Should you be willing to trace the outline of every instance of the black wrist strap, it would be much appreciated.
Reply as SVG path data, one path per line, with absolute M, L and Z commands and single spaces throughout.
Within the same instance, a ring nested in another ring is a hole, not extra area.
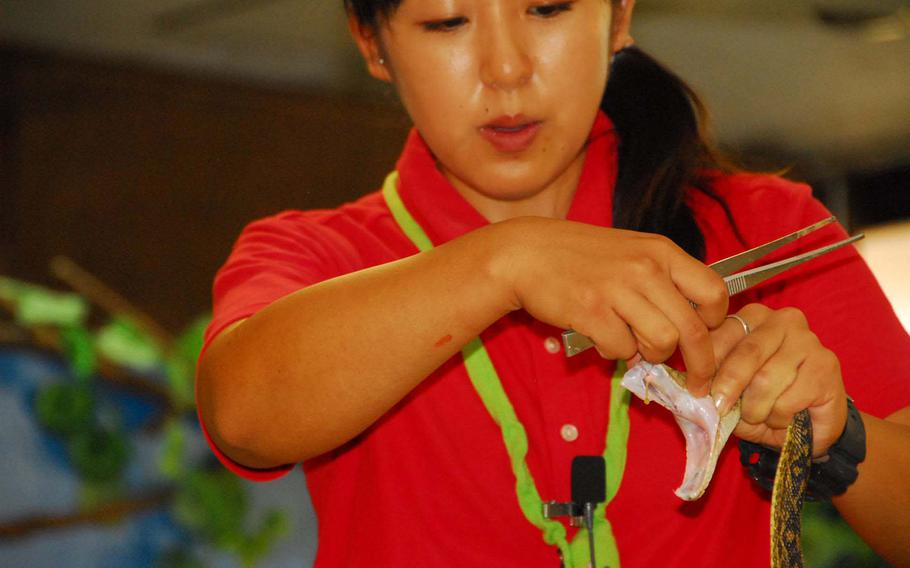
M 833 496 L 842 494 L 856 481 L 858 474 L 857 465 L 866 459 L 866 435 L 862 419 L 852 400 L 848 398 L 848 415 L 844 431 L 838 439 L 829 449 L 827 455 L 813 462 L 809 477 L 806 498 L 812 501 L 827 501 Z M 779 451 L 742 440 L 739 442 L 740 452 L 740 460 L 750 476 L 762 487 L 768 491 L 772 490 L 779 458 Z

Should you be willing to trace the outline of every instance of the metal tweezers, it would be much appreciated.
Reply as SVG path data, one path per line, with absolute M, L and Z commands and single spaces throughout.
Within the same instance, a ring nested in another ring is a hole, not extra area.
M 727 293 L 731 296 L 744 291 L 782 272 L 864 238 L 863 233 L 832 244 L 792 257 L 740 272 L 735 272 L 783 246 L 792 242 L 835 221 L 835 217 L 832 216 L 770 242 L 714 263 L 708 266 L 725 279 Z M 566 330 L 562 335 L 566 356 L 572 357 L 594 346 L 593 340 L 573 330 Z

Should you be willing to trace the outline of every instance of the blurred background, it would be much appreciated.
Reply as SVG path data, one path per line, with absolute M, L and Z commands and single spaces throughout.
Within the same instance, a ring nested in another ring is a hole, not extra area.
M 256 486 L 236 480 L 213 464 L 196 426 L 192 402 L 192 369 L 209 308 L 211 279 L 242 227 L 252 219 L 290 208 L 331 207 L 378 188 L 400 151 L 409 123 L 391 91 L 369 80 L 348 36 L 340 0 L 0 0 L 0 443 L 6 456 L 0 463 L 0 566 L 311 566 L 317 531 L 300 471 L 274 483 Z M 811 183 L 819 196 L 849 229 L 868 233 L 861 247 L 906 326 L 910 321 L 910 0 L 640 0 L 633 32 L 639 45 L 673 68 L 703 95 L 713 113 L 713 129 L 725 148 L 754 168 L 789 168 L 788 177 Z M 810 566 L 883 566 L 827 508 L 809 507 L 804 529 Z

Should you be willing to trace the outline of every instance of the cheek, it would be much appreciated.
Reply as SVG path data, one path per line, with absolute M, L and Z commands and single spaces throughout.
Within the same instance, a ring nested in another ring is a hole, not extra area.
M 561 79 L 565 79 L 572 83 L 579 84 L 588 84 L 605 83 L 609 60 L 607 43 L 606 38 L 589 30 L 580 33 L 550 38 L 540 44 L 542 48 L 538 52 L 538 60 L 541 67 L 548 75 L 547 80 L 559 83 Z M 571 69 L 568 73 L 567 66 Z
M 431 128 L 433 123 L 450 121 L 444 119 L 463 114 L 470 106 L 477 90 L 476 84 L 471 81 L 472 73 L 472 62 L 468 55 L 452 50 L 446 53 L 424 53 L 421 58 L 410 61 L 407 67 L 399 69 L 396 84 L 401 101 L 415 122 Z

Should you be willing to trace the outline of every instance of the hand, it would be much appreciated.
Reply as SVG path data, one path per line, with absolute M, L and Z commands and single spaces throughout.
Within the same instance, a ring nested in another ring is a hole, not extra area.
M 709 330 L 723 324 L 728 298 L 722 278 L 663 236 L 599 227 L 566 221 L 538 218 L 519 218 L 499 224 L 498 244 L 504 265 L 500 268 L 513 297 L 513 307 L 524 309 L 537 319 L 566 329 L 570 328 L 591 338 L 602 356 L 612 359 L 629 359 L 640 353 L 645 360 L 655 363 L 664 361 L 680 348 L 688 370 L 690 391 L 705 393 L 716 368 Z M 689 299 L 699 306 L 694 310 Z
M 824 347 L 810 329 L 803 313 L 795 308 L 774 310 L 759 304 L 750 304 L 737 313 L 749 324 L 751 331 L 747 336 L 740 322 L 730 319 L 712 333 L 716 359 L 721 363 L 710 390 L 722 414 L 729 410 L 737 399 L 742 395 L 742 418 L 733 434 L 745 440 L 777 448 L 782 447 L 786 434 L 786 429 L 795 413 L 808 408 L 813 426 L 813 457 L 822 457 L 843 432 L 847 416 L 846 395 L 836 354 Z

